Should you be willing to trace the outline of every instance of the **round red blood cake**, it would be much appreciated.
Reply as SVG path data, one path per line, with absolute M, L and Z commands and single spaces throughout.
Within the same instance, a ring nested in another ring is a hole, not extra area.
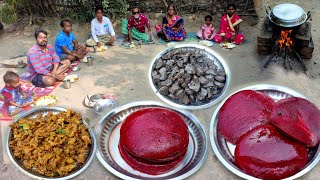
M 218 130 L 221 135 L 228 141 L 235 145 L 240 136 L 244 134 L 250 130 L 258 126 L 268 124 L 271 114 L 272 108 L 274 104 L 274 100 L 269 96 L 259 92 L 251 90 L 244 90 L 236 93 L 226 100 L 226 101 L 221 108 L 218 115 Z
M 282 179 L 293 175 L 299 172 L 307 163 L 308 159 L 308 155 L 307 148 L 302 144 L 295 142 L 288 138 L 280 134 L 274 126 L 270 125 L 266 125 L 262 126 L 259 126 L 240 137 L 237 143 L 235 151 L 235 161 L 236 165 L 248 174 L 263 179 Z
M 286 98 L 279 101 L 275 105 L 272 111 L 271 116 L 271 123 L 280 129 L 292 138 L 297 140 L 305 144 L 310 147 L 316 146 L 320 141 L 320 111 L 314 104 L 307 100 L 302 98 L 296 97 Z
M 186 124 L 180 115 L 173 111 L 163 108 L 145 108 L 131 113 L 125 120 L 121 127 L 120 132 L 119 150 L 123 159 L 133 168 L 144 173 L 151 174 L 161 174 L 169 171 L 176 167 L 181 162 L 185 155 L 189 144 L 189 132 Z

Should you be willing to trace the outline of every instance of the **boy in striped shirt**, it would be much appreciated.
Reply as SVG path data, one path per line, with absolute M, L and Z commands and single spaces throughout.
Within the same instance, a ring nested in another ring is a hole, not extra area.
M 57 81 L 62 81 L 65 77 L 64 73 L 65 73 L 70 65 L 70 61 L 66 60 L 60 61 L 60 60 L 54 49 L 51 45 L 47 44 L 48 40 L 47 37 L 47 33 L 44 29 L 40 29 L 35 32 L 36 44 L 29 50 L 27 58 L 28 71 L 32 79 L 32 84 L 38 87 L 43 87 L 50 86 L 54 85 Z

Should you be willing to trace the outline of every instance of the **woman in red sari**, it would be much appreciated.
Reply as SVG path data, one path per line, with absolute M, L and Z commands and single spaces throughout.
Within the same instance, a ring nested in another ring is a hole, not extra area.
M 239 16 L 234 13 L 236 8 L 235 4 L 228 4 L 227 9 L 227 14 L 223 15 L 220 22 L 220 28 L 217 34 L 213 38 L 215 42 L 220 43 L 224 41 L 230 42 L 234 42 L 236 44 L 242 44 L 245 38 L 244 39 L 244 35 L 239 33 L 239 25 L 242 21 Z
M 170 4 L 167 8 L 167 15 L 163 18 L 162 25 L 156 25 L 155 27 L 157 34 L 160 38 L 164 39 L 167 41 L 172 41 L 170 40 L 177 41 L 181 41 L 185 39 L 186 37 L 186 32 L 184 28 L 184 22 L 182 18 L 179 17 L 181 16 L 176 15 L 176 10 L 175 6 L 171 5 Z

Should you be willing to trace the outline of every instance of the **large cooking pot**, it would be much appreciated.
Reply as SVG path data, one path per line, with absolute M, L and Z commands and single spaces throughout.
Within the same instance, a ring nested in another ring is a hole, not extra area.
M 286 27 L 294 27 L 302 24 L 307 21 L 310 18 L 311 14 L 309 10 L 307 14 L 300 6 L 294 4 L 286 3 L 282 4 L 280 4 L 276 6 L 272 9 L 268 6 L 266 7 L 266 11 L 269 17 L 270 21 L 279 26 Z M 269 13 L 268 11 L 269 8 Z

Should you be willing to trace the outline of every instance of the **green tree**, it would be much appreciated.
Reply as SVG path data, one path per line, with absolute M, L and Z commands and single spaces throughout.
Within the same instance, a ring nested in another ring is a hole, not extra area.
M 25 0 L 6 0 L 4 4 L 0 7 L 0 12 L 1 18 L 4 23 L 13 23 L 17 21 L 18 17 L 17 12 L 18 8 L 22 7 L 25 2 L 23 1 Z

